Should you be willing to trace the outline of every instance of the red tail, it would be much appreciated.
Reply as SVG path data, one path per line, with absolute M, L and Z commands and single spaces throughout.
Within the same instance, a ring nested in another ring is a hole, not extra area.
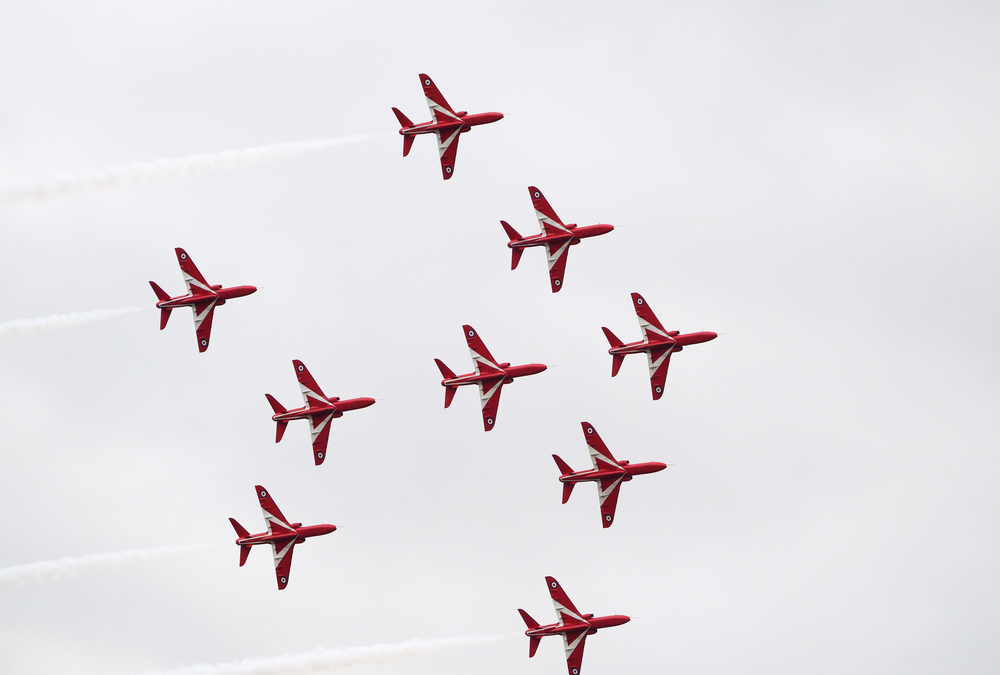
M 536 621 L 522 609 L 518 609 L 518 610 L 528 629 L 531 630 L 539 627 L 538 621 Z M 529 636 L 529 658 L 534 656 L 536 652 L 541 639 L 540 636 Z
M 437 365 L 444 380 L 453 379 L 457 376 L 440 360 L 435 358 L 434 360 Z M 450 406 L 457 390 L 456 386 L 445 385 L 445 396 L 444 407 L 446 408 Z
M 240 550 L 240 560 L 239 565 L 242 566 L 244 565 L 250 553 L 252 547 L 249 545 L 241 545 Z
M 401 126 L 401 130 L 406 129 L 413 126 L 413 123 L 397 108 L 393 107 L 392 110 L 397 118 Z M 403 135 L 403 157 L 407 156 L 413 144 L 415 136 L 413 135 Z
M 402 128 L 412 127 L 413 123 L 396 107 L 392 107 L 392 111 L 393 111 Z
M 165 292 L 153 281 L 148 281 L 157 298 L 159 303 L 170 299 L 170 296 Z M 172 310 L 171 308 L 161 308 L 160 326 L 160 330 L 163 330 L 166 326 Z
M 500 222 L 508 237 L 510 242 L 516 242 L 523 239 L 516 230 L 505 221 L 501 220 Z M 512 270 L 516 269 L 524 250 L 523 248 L 519 248 L 511 247 L 512 254 L 511 267 Z
M 266 397 L 276 415 L 285 413 L 287 411 L 274 397 L 269 394 L 265 394 Z M 276 421 L 276 443 L 280 441 L 287 426 L 287 421 Z
M 239 540 L 250 536 L 249 532 L 244 528 L 233 518 L 229 518 L 229 520 L 237 534 Z M 249 555 L 251 549 L 251 545 L 240 545 L 240 556 L 239 565 L 243 567 Z
M 623 342 L 619 339 L 606 327 L 601 327 L 612 348 L 617 348 L 623 346 Z M 624 355 L 620 354 L 612 354 L 612 377 L 616 376 L 624 360 Z
M 552 456 L 561 474 L 561 477 L 574 473 L 573 469 L 563 460 L 554 453 Z M 572 482 L 564 482 L 563 486 L 562 503 L 565 504 L 569 499 L 576 483 Z

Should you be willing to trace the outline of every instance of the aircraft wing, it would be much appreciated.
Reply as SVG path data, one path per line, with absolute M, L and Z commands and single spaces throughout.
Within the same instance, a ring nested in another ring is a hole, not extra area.
M 315 465 L 321 465 L 325 459 L 330 430 L 330 422 L 335 412 L 331 412 L 324 414 L 313 414 L 308 417 L 312 439 L 312 446 Z
M 637 293 L 631 293 L 635 311 L 645 340 L 650 342 L 650 339 L 665 339 L 669 341 L 673 341 L 673 339 L 663 327 L 642 296 Z
M 532 185 L 528 189 L 536 212 L 536 216 L 540 225 L 542 233 L 548 236 L 562 234 L 566 234 L 571 231 L 564 225 L 538 188 Z
M 435 132 L 438 144 L 443 179 L 447 180 L 451 178 L 453 174 L 462 127 L 457 126 L 452 129 L 447 129 Z
M 613 522 L 620 489 L 624 476 L 618 476 L 618 477 L 602 479 L 599 483 L 600 489 L 599 496 L 603 527 L 607 528 L 611 526 Z
M 205 352 L 209 345 L 213 317 L 217 300 L 214 296 L 208 299 L 195 302 L 193 306 L 194 320 L 199 352 Z
M 274 560 L 277 584 L 279 590 L 284 589 L 287 585 L 290 573 L 290 569 L 295 542 L 295 538 L 291 538 L 286 541 L 272 543 L 273 555 Z
M 266 489 L 260 485 L 255 486 L 257 495 L 269 533 L 291 533 L 294 531 L 275 503 Z
M 293 360 L 293 365 L 304 401 L 309 408 L 321 406 L 326 404 L 328 399 L 322 391 L 302 361 L 298 360 Z
M 564 277 L 568 254 L 572 240 L 567 237 L 564 241 L 548 242 L 545 245 L 547 257 L 551 289 L 553 293 L 557 292 L 561 289 Z
M 604 443 L 593 425 L 588 422 L 582 422 L 582 426 L 592 462 L 595 470 L 608 470 L 621 469 L 621 466 Z
M 485 431 L 490 431 L 494 426 L 496 419 L 503 381 L 502 377 L 479 382 L 484 427 Z
M 504 372 L 495 359 L 488 350 L 476 331 L 469 325 L 463 325 L 463 328 L 477 374 L 493 374 L 500 375 Z
M 646 352 L 648 357 L 652 394 L 654 400 L 658 400 L 662 396 L 667 375 L 671 354 L 673 349 L 673 345 L 654 347 Z
M 445 99 L 429 76 L 425 74 L 420 74 L 419 76 L 431 115 L 435 123 L 440 123 L 452 121 L 460 121 L 459 117 Z
M 550 595 L 554 605 L 557 616 L 560 622 L 567 622 L 582 621 L 582 615 L 573 604 L 559 583 L 552 576 L 546 576 L 546 580 Z
M 587 632 L 584 628 L 583 630 L 571 631 L 562 634 L 563 637 L 569 675 L 579 675 L 582 667 L 582 660 Z
M 175 253 L 182 272 L 182 276 L 186 285 L 189 294 L 196 295 L 208 293 L 209 294 L 214 294 L 210 286 L 193 262 L 188 254 L 181 248 L 175 248 Z

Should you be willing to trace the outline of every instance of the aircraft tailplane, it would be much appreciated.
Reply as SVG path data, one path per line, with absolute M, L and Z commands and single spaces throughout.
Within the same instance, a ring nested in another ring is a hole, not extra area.
M 407 118 L 398 108 L 392 106 L 392 110 L 403 129 L 414 126 L 413 125 L 412 121 Z
M 269 394 L 265 394 L 266 397 L 276 415 L 285 413 L 287 411 L 274 397 Z M 282 420 L 280 421 L 276 421 L 276 438 L 275 443 L 280 442 L 287 426 L 287 421 Z
M 617 348 L 623 346 L 624 343 L 618 338 L 606 327 L 601 327 L 612 348 Z M 612 354 L 612 377 L 616 376 L 624 360 L 624 355 L 620 354 Z
M 510 242 L 514 242 L 522 240 L 522 238 L 516 230 L 505 221 L 501 220 L 501 224 L 505 231 L 508 237 Z M 512 270 L 516 269 L 523 253 L 524 249 L 522 248 L 515 248 L 511 248 L 512 253 L 511 266 Z
M 252 547 L 249 545 L 241 545 L 240 550 L 240 561 L 238 565 L 243 566 L 248 558 Z

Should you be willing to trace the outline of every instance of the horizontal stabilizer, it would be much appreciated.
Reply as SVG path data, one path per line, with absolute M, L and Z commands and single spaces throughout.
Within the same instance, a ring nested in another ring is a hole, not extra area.
M 512 252 L 511 265 L 512 270 L 516 269 L 523 253 L 524 249 L 522 248 L 514 248 L 510 251 Z
M 275 414 L 282 414 L 288 411 L 270 394 L 265 394 L 265 395 Z
M 612 364 L 612 377 L 616 376 L 619 371 L 622 364 L 624 360 L 624 355 L 616 354 L 617 355 L 612 355 L 613 359 Z
M 244 538 L 250 536 L 249 532 L 233 518 L 228 518 L 239 538 Z
M 617 348 L 623 346 L 624 343 L 619 339 L 606 327 L 602 327 L 602 331 L 603 331 L 612 348 Z
M 453 379 L 457 376 L 439 359 L 433 359 L 441 372 L 443 378 L 448 379 Z
M 276 421 L 276 430 L 275 441 L 276 443 L 280 442 L 287 427 L 287 421 Z
M 445 399 L 444 406 L 445 408 L 449 407 L 452 402 L 458 387 L 452 386 L 446 386 L 445 391 Z
M 552 456 L 560 471 L 562 476 L 574 473 L 572 469 L 563 459 L 554 454 Z
M 539 623 L 532 618 L 529 614 L 522 609 L 518 609 L 519 613 L 526 625 L 529 629 L 533 629 L 539 627 Z
M 534 656 L 537 650 L 541 640 L 540 636 L 529 636 L 529 658 Z
M 153 281 L 148 281 L 157 298 L 161 302 L 165 301 L 170 299 L 170 296 L 165 292 Z
M 392 107 L 392 110 L 401 126 L 401 127 L 405 128 L 412 127 L 413 123 L 396 107 Z
M 160 325 L 160 330 L 163 330 L 167 324 L 172 311 L 171 308 L 161 308 Z
M 244 565 L 250 553 L 252 547 L 249 545 L 241 545 L 240 550 L 240 560 L 239 565 L 242 566 Z
M 404 135 L 403 138 L 403 155 L 405 158 L 408 154 L 414 142 L 415 136 L 411 135 Z
M 510 224 L 505 221 L 501 220 L 500 222 L 508 237 L 511 242 L 519 241 L 523 238 L 517 232 Z

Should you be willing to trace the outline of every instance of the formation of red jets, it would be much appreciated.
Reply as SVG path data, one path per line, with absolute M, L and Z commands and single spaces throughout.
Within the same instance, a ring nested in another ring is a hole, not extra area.
M 472 385 L 478 386 L 484 431 L 490 431 L 496 426 L 501 389 L 516 379 L 544 372 L 547 366 L 537 363 L 515 365 L 495 359 L 473 326 L 461 326 L 473 360 L 473 372 L 457 375 L 440 360 L 435 359 L 445 391 L 444 408 L 450 407 L 458 387 Z M 606 327 L 601 327 L 610 344 L 613 377 L 617 375 L 626 355 L 646 353 L 653 400 L 662 398 L 671 356 L 685 347 L 717 338 L 714 332 L 686 333 L 665 329 L 640 293 L 631 294 L 643 339 L 625 344 Z M 584 421 L 582 427 L 593 469 L 575 471 L 557 455 L 553 455 L 563 487 L 562 502 L 567 503 L 577 482 L 596 482 L 603 528 L 613 525 L 621 485 L 636 476 L 661 471 L 668 465 L 660 462 L 632 463 L 616 459 L 591 423 Z M 551 292 L 559 292 L 564 284 L 568 250 L 585 239 L 613 231 L 613 225 L 599 224 L 584 226 L 563 223 L 538 188 L 531 185 L 528 190 L 542 232 L 523 238 L 507 221 L 501 221 L 512 254 L 511 270 L 516 268 L 525 249 L 542 246 L 546 252 Z M 289 420 L 308 420 L 315 466 L 322 464 L 327 455 L 331 421 L 347 412 L 374 405 L 374 398 L 342 399 L 325 395 L 302 361 L 291 361 L 304 401 L 303 407 L 288 410 L 269 394 L 265 395 L 273 411 L 272 420 L 277 423 L 275 442 L 281 441 Z M 427 74 L 419 75 L 432 117 L 429 122 L 414 125 L 398 108 L 392 108 L 401 125 L 404 158 L 418 134 L 436 135 L 443 179 L 453 178 L 459 138 L 473 127 L 498 121 L 504 116 L 494 112 L 475 114 L 453 110 Z M 585 639 L 602 628 L 618 626 L 631 620 L 625 615 L 599 616 L 578 611 L 560 584 L 551 576 L 545 578 L 557 615 L 557 623 L 540 625 L 523 610 L 518 609 L 527 627 L 529 657 L 534 655 L 543 636 L 562 635 L 570 675 L 580 675 Z M 149 282 L 157 298 L 156 307 L 161 310 L 160 330 L 166 327 L 172 309 L 192 307 L 199 352 L 208 350 L 215 309 L 230 300 L 256 292 L 253 286 L 226 287 L 209 284 L 184 249 L 176 248 L 176 254 L 188 293 L 172 298 L 155 283 Z M 329 524 L 306 526 L 286 519 L 265 487 L 254 486 L 268 531 L 252 535 L 232 517 L 242 567 L 254 545 L 271 545 L 278 589 L 287 587 L 294 547 L 309 538 L 334 532 L 337 528 Z

